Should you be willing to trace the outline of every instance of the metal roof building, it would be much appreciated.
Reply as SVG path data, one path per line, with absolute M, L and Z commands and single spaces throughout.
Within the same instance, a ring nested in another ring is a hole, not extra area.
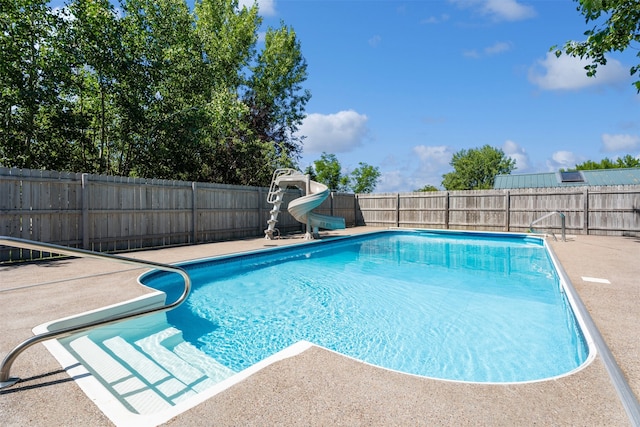
M 623 168 L 619 169 L 610 169 L 590 170 L 525 174 L 497 175 L 494 182 L 494 189 L 537 188 L 588 186 L 636 185 L 640 185 L 640 168 Z

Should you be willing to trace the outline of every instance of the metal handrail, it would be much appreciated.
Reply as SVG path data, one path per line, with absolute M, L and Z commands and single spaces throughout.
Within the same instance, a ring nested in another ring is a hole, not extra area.
M 278 181 L 277 183 L 279 177 L 287 175 L 291 175 L 298 172 L 299 173 L 296 169 L 288 168 L 275 169 L 267 198 L 267 203 L 271 203 L 271 204 L 275 203 L 277 196 L 278 191 L 276 189 L 278 186 Z
M 533 232 L 533 225 L 538 222 L 556 214 L 560 216 L 561 220 L 561 225 L 562 241 L 566 242 L 565 225 L 565 216 L 562 212 L 558 211 L 553 211 L 535 220 L 530 223 L 529 230 Z M 554 234 L 554 238 L 555 240 L 555 236 Z
M 40 342 L 55 338 L 60 338 L 100 326 L 112 324 L 123 320 L 136 318 L 173 309 L 183 303 L 189 295 L 191 288 L 191 279 L 185 270 L 179 267 L 148 261 L 134 259 L 110 254 L 99 253 L 81 249 L 72 248 L 51 244 L 4 236 L 0 236 L 0 244 L 21 248 L 77 257 L 92 258 L 157 269 L 181 275 L 184 280 L 184 290 L 181 296 L 173 303 L 162 306 L 130 313 L 111 316 L 104 319 L 91 321 L 86 323 L 36 335 L 22 342 L 7 354 L 0 365 L 0 389 L 10 386 L 18 382 L 20 378 L 10 378 L 10 369 L 16 358 L 26 349 Z

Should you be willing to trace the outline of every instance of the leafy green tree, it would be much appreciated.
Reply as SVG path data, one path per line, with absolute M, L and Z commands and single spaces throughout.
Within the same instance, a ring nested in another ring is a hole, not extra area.
M 44 0 L 14 0 L 2 2 L 0 13 L 0 165 L 12 166 L 253 185 L 268 185 L 275 167 L 296 167 L 302 140 L 296 136 L 310 94 L 301 87 L 307 77 L 306 63 L 294 30 L 285 26 L 267 31 L 264 50 L 257 52 L 258 30 L 261 24 L 257 5 L 240 7 L 238 0 L 197 0 L 192 11 L 185 0 L 121 0 L 118 10 L 109 0 L 70 0 L 63 13 L 54 13 Z
M 75 91 L 71 91 L 68 95 L 79 97 L 76 104 L 80 107 L 76 111 L 87 119 L 87 127 L 84 131 L 84 137 L 89 139 L 89 152 L 95 156 L 96 172 L 110 174 L 120 172 L 113 162 L 117 154 L 115 134 L 116 130 L 118 113 L 114 105 L 115 84 L 119 76 L 119 64 L 121 56 L 119 40 L 121 36 L 119 22 L 113 5 L 107 0 L 84 1 L 76 0 L 69 4 L 69 12 L 74 18 L 71 22 L 71 35 L 76 42 L 72 45 L 74 49 Z
M 616 165 L 620 168 L 639 168 L 640 166 L 640 158 L 638 157 L 634 157 L 628 154 L 616 160 Z
M 207 107 L 207 115 L 209 123 L 206 127 L 204 153 L 206 173 L 211 181 L 235 184 L 254 185 L 264 185 L 273 173 L 270 159 L 275 155 L 268 144 L 262 142 L 252 136 L 249 127 L 249 108 L 237 98 L 236 94 L 228 90 L 220 90 L 215 93 L 212 101 Z
M 486 145 L 480 148 L 465 150 L 461 150 L 454 154 L 450 163 L 454 171 L 443 175 L 442 186 L 448 190 L 466 190 L 489 189 L 493 187 L 495 176 L 498 174 L 510 174 L 516 167 L 515 160 L 507 157 L 501 149 L 497 149 L 488 145 Z
M 122 136 L 122 151 L 128 153 L 123 158 L 125 162 L 134 164 L 133 170 L 135 174 L 160 178 L 195 180 L 202 178 L 202 127 L 208 123 L 205 108 L 208 100 L 206 73 L 203 61 L 202 46 L 194 28 L 193 17 L 184 0 L 126 0 L 124 9 L 127 13 L 123 19 L 123 26 L 126 32 L 125 44 L 131 68 L 121 74 L 122 86 L 119 101 L 128 116 L 138 117 L 145 124 L 134 132 L 136 138 L 132 139 Z M 137 109 L 125 92 L 129 87 L 140 96 Z M 146 82 L 146 86 L 140 89 L 135 82 L 138 78 Z M 136 144 L 136 150 L 128 150 L 130 144 Z M 132 162 L 129 156 L 135 156 Z M 135 121 L 127 125 L 135 125 Z
M 335 154 L 331 154 L 323 152 L 319 160 L 314 161 L 313 166 L 308 166 L 305 170 L 305 174 L 309 175 L 311 179 L 325 184 L 333 191 L 351 191 L 355 193 L 370 193 L 375 189 L 381 174 L 378 167 L 375 167 L 363 162 L 359 162 L 359 166 L 350 173 L 344 174 L 340 163 Z
M 377 184 L 381 174 L 378 167 L 375 167 L 359 161 L 359 166 L 350 173 L 348 179 L 348 188 L 355 193 L 369 193 L 373 192 Z
M 419 189 L 415 190 L 417 192 L 432 192 L 441 191 L 436 187 L 432 185 L 428 184 Z
M 331 191 L 341 191 L 345 189 L 348 183 L 348 178 L 342 175 L 340 163 L 335 155 L 336 154 L 330 154 L 323 152 L 319 160 L 314 161 L 313 165 L 314 167 L 316 180 L 328 186 Z
M 303 173 L 307 175 L 309 175 L 311 180 L 318 181 L 315 170 L 314 170 L 313 166 L 310 165 L 306 167 Z
M 0 9 L 0 100 L 0 163 L 12 166 L 30 168 L 66 167 L 69 151 L 66 147 L 56 142 L 59 126 L 65 126 L 65 112 L 66 104 L 59 101 L 60 90 L 66 86 L 69 73 L 64 53 L 60 47 L 59 29 L 64 25 L 64 21 L 52 13 L 47 1 L 29 0 L 2 1 Z
M 597 162 L 589 160 L 584 162 L 580 164 L 576 164 L 574 168 L 566 170 L 585 170 L 606 169 L 610 169 L 616 166 L 610 159 L 606 158 L 601 161 Z M 562 168 L 561 171 L 565 171 Z
M 589 160 L 575 166 L 575 170 L 588 170 L 605 169 L 628 168 L 640 168 L 640 159 L 634 157 L 628 154 L 623 157 L 618 158 L 614 161 L 606 157 L 599 162 Z
M 595 76 L 598 65 L 606 65 L 607 61 L 605 54 L 614 51 L 623 51 L 630 47 L 637 49 L 633 44 L 640 42 L 640 3 L 636 0 L 578 0 L 579 4 L 577 9 L 585 18 L 587 24 L 592 23 L 596 25 L 583 34 L 588 38 L 583 42 L 570 41 L 566 42 L 563 49 L 558 49 L 554 47 L 556 55 L 560 56 L 564 53 L 574 57 L 591 59 L 591 63 L 585 67 L 587 76 Z M 630 67 L 630 74 L 635 75 L 640 69 L 640 64 Z M 640 94 L 640 80 L 633 83 Z M 640 51 L 635 55 L 640 58 Z
M 307 79 L 307 64 L 301 52 L 301 46 L 294 30 L 284 26 L 278 29 L 268 28 L 265 37 L 265 48 L 258 57 L 256 65 L 252 67 L 252 75 L 248 82 L 248 90 L 243 98 L 251 110 L 251 127 L 255 135 L 262 141 L 272 143 L 278 154 L 295 162 L 299 159 L 301 148 L 301 138 L 295 136 L 304 116 L 305 106 L 311 96 L 309 91 L 302 88 L 302 83 Z M 273 165 L 278 168 L 284 165 Z
M 255 55 L 255 44 L 257 40 L 257 30 L 261 23 L 256 4 L 249 8 L 245 7 L 238 9 L 238 0 L 196 0 L 194 8 L 196 19 L 195 23 L 196 31 L 202 43 L 203 59 L 207 66 L 207 71 L 209 79 L 208 84 L 216 88 L 228 88 L 235 92 L 245 83 L 246 79 L 243 74 Z

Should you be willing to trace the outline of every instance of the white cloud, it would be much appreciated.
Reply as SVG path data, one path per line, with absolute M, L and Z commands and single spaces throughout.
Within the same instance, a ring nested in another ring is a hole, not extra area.
M 392 192 L 396 192 L 400 191 L 399 189 L 406 187 L 406 178 L 402 171 L 396 170 L 391 171 L 383 172 L 377 185 L 375 190 L 377 193 Z
M 433 146 L 419 145 L 414 147 L 407 153 L 396 153 L 391 156 L 387 156 L 381 166 L 382 174 L 379 182 L 376 188 L 376 192 L 408 192 L 416 190 L 428 185 L 440 187 L 443 174 L 452 170 L 449 164 L 454 151 L 450 146 Z
M 466 50 L 464 51 L 463 52 L 463 56 L 468 58 L 472 58 L 475 59 L 480 58 L 480 55 L 477 50 Z
M 381 174 L 380 180 L 374 191 L 384 193 L 411 192 L 421 188 L 427 185 L 432 185 L 439 189 L 442 179 L 442 174 L 448 171 L 435 171 L 417 170 L 409 174 L 407 170 L 397 170 L 386 171 Z
M 583 161 L 582 157 L 578 156 L 572 152 L 568 151 L 557 151 L 552 154 L 552 158 L 547 160 L 547 167 L 549 171 L 556 171 L 562 168 L 574 168 L 576 164 L 582 163 Z
M 536 16 L 535 10 L 530 6 L 523 5 L 514 0 L 487 0 L 483 6 L 483 11 L 488 14 L 499 20 L 515 21 L 527 19 Z
M 485 54 L 490 55 L 494 55 L 502 53 L 510 50 L 512 46 L 510 42 L 496 42 L 496 43 L 492 45 L 485 48 L 484 50 Z
M 381 36 L 377 35 L 375 35 L 368 40 L 369 45 L 373 47 L 377 47 L 381 42 L 382 40 Z
M 306 136 L 304 143 L 304 150 L 305 154 L 316 152 L 318 153 L 322 152 L 335 153 L 347 152 L 361 145 L 369 132 L 367 126 L 368 117 L 352 110 L 349 110 L 327 115 L 315 113 L 308 115 L 303 122 L 299 129 L 298 134 Z
M 515 142 L 510 140 L 506 140 L 502 148 L 506 156 L 507 156 L 516 161 L 516 170 L 519 172 L 525 172 L 530 169 L 530 164 L 529 157 L 525 149 Z
M 434 169 L 439 168 L 444 165 L 448 165 L 453 155 L 453 152 L 451 148 L 443 145 L 439 146 L 430 146 L 421 145 L 413 147 L 412 152 L 419 157 L 421 168 Z
M 463 56 L 476 59 L 485 56 L 491 56 L 503 53 L 511 49 L 512 44 L 509 42 L 496 42 L 494 45 L 488 46 L 483 49 L 481 53 L 476 50 L 468 50 L 463 52 Z
M 543 89 L 548 90 L 575 90 L 591 86 L 613 84 L 622 82 L 628 79 L 629 74 L 618 60 L 609 59 L 606 66 L 599 66 L 595 77 L 587 77 L 584 67 L 591 62 L 566 55 L 558 57 L 552 52 L 548 52 L 545 59 L 537 61 L 535 65 L 530 68 L 529 73 L 529 81 Z
M 423 24 L 437 24 L 445 22 L 449 20 L 450 18 L 451 17 L 447 14 L 442 14 L 439 16 L 430 16 L 421 20 L 420 23 Z
M 412 148 L 412 157 L 416 157 L 418 161 L 418 166 L 405 179 L 405 186 L 409 185 L 411 191 L 429 185 L 440 186 L 443 174 L 451 170 L 450 162 L 454 152 L 453 148 L 445 145 L 435 146 L 431 146 L 419 145 Z
M 276 15 L 275 4 L 275 0 L 239 0 L 239 7 L 241 10 L 244 5 L 248 8 L 252 7 L 255 2 L 258 2 L 259 13 L 264 16 L 272 16 Z
M 521 4 L 516 0 L 449 0 L 463 8 L 473 8 L 477 10 L 482 14 L 488 16 L 497 21 L 517 21 L 531 18 L 536 16 L 536 12 L 533 7 Z
M 619 134 L 615 135 L 607 134 L 602 134 L 603 151 L 608 152 L 628 152 L 640 149 L 640 135 Z

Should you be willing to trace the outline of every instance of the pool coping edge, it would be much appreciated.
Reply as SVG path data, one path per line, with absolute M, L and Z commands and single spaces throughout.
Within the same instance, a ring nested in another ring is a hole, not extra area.
M 627 415 L 632 426 L 640 426 L 640 404 L 615 359 L 589 312 L 586 307 L 561 264 L 553 249 L 545 239 L 545 245 L 559 274 L 566 292 L 571 296 L 574 307 L 578 312 L 578 315 L 584 323 L 584 327 L 591 338 L 598 354 L 600 354 L 602 361 Z

